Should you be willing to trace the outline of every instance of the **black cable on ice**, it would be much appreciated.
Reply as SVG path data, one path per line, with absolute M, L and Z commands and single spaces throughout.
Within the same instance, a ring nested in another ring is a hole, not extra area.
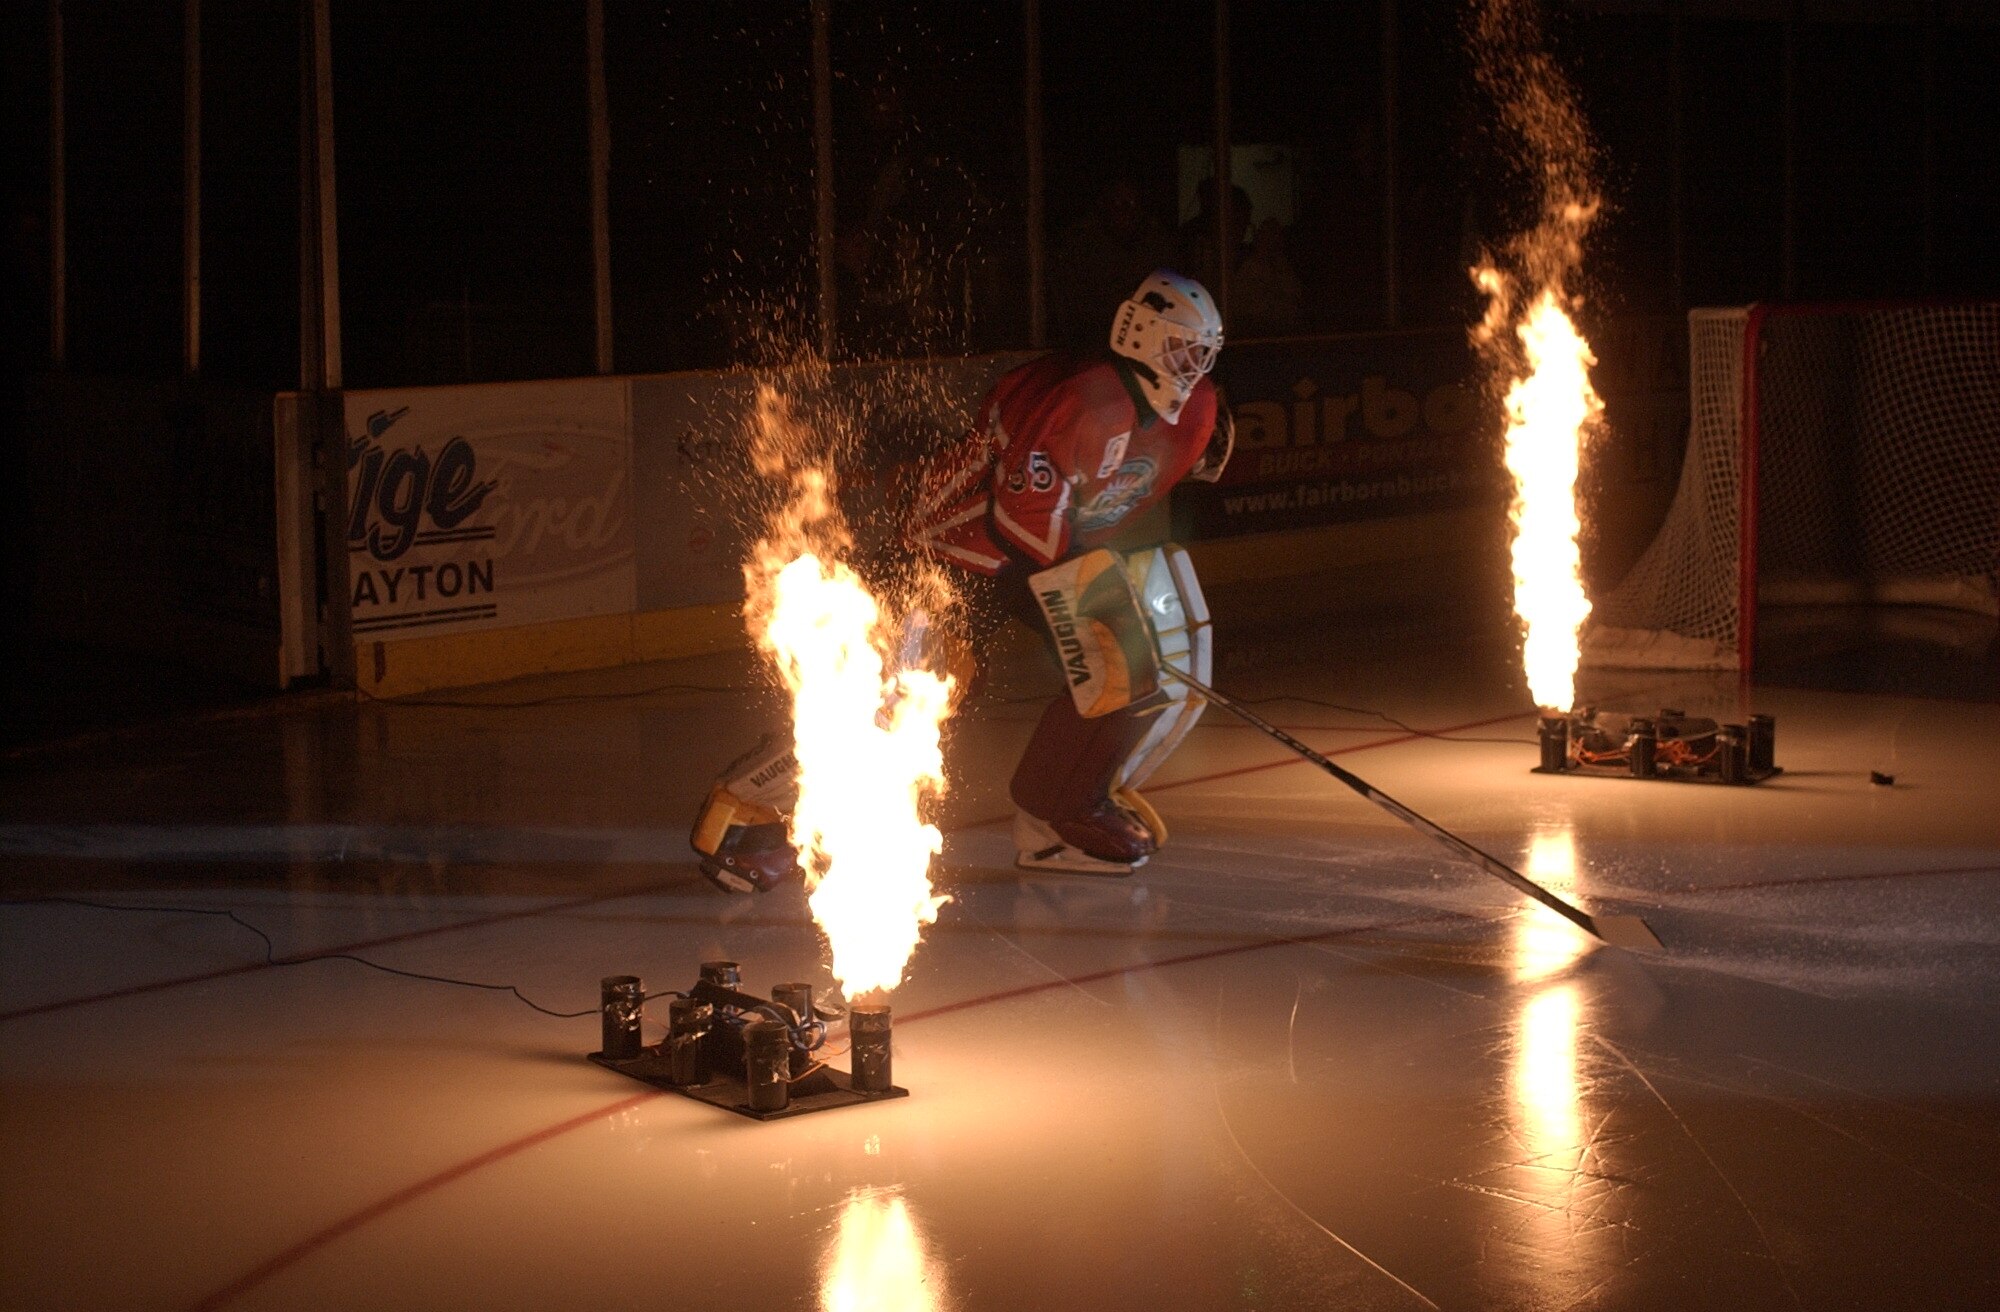
M 523 1004 L 544 1015 L 565 1019 L 599 1015 L 600 1007 L 572 1012 L 561 1012 L 542 1006 L 520 992 L 516 986 L 467 980 L 393 967 L 351 953 L 330 952 L 281 957 L 276 955 L 274 942 L 266 932 L 233 910 L 223 909 L 108 903 L 73 897 L 52 895 L 38 898 L 0 900 L 0 905 L 23 906 L 54 903 L 111 911 L 211 916 L 225 918 L 254 934 L 262 941 L 265 951 L 264 964 L 271 966 L 298 966 L 324 961 L 348 961 L 388 974 L 421 981 L 510 994 Z

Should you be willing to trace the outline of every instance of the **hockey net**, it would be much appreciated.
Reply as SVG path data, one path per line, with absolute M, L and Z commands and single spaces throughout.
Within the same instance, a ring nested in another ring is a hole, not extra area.
M 1995 614 L 2000 552 L 2000 302 L 1939 305 L 1794 305 L 1695 310 L 1690 315 L 1691 430 L 1680 482 L 1660 531 L 1625 578 L 1595 605 L 1583 663 L 1601 668 L 1751 669 L 1759 608 L 1928 606 Z

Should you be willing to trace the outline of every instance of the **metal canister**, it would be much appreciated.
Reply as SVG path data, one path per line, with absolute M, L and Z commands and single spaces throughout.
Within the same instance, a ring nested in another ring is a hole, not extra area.
M 670 1004 L 668 1036 L 663 1046 L 668 1060 L 670 1081 L 679 1086 L 696 1086 L 706 1083 L 709 1075 L 705 1044 L 711 1027 L 713 1010 L 709 1004 L 692 998 L 677 998 Z
M 849 1008 L 849 1020 L 853 1090 L 865 1093 L 881 1093 L 892 1087 L 891 1010 L 886 1004 L 856 1004 Z
M 740 988 L 741 978 L 739 963 L 727 960 L 702 962 L 699 969 L 700 981 L 731 989 Z
M 771 995 L 773 1002 L 791 1011 L 800 1025 L 808 1024 L 814 1019 L 813 1000 L 813 988 L 809 983 L 791 982 L 774 986 Z
M 744 1027 L 745 1075 L 748 1104 L 753 1110 L 766 1112 L 782 1110 L 789 1104 L 791 1033 L 790 1027 L 774 1020 L 758 1019 Z
M 1540 767 L 1545 772 L 1562 772 L 1567 769 L 1569 727 L 1567 717 L 1548 715 L 1539 719 Z
M 1636 718 L 1631 721 L 1628 745 L 1628 762 L 1631 775 L 1636 778 L 1653 778 L 1656 773 L 1657 731 L 1656 724 L 1652 719 Z
M 809 983 L 794 982 L 776 985 L 771 992 L 773 1002 L 790 1011 L 796 1018 L 801 1029 L 811 1024 L 815 1018 L 812 987 Z M 795 1044 L 791 1055 L 791 1074 L 794 1079 L 803 1076 L 812 1065 L 814 1060 L 810 1052 Z
M 644 992 L 642 980 L 634 975 L 603 977 L 601 984 L 602 1052 L 607 1059 L 624 1060 L 638 1057 L 641 1053 Z
M 1775 768 L 1775 718 L 1768 714 L 1753 714 L 1749 719 L 1749 734 L 1748 757 L 1750 769 L 1757 774 L 1770 774 Z
M 1728 784 L 1738 784 L 1746 782 L 1748 760 L 1746 727 L 1739 724 L 1723 724 L 1717 729 L 1717 751 L 1721 781 Z

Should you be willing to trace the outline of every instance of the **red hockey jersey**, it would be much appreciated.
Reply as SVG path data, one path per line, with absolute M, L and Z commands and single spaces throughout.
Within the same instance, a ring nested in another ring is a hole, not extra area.
M 1128 517 L 1160 501 L 1199 462 L 1214 429 L 1217 396 L 1209 379 L 1200 380 L 1173 424 L 1159 418 L 1116 358 L 1054 354 L 1029 362 L 1002 376 L 981 404 L 973 433 L 926 474 L 910 535 L 919 547 L 959 567 L 988 575 L 999 573 L 1012 554 L 1043 567 L 1111 538 Z

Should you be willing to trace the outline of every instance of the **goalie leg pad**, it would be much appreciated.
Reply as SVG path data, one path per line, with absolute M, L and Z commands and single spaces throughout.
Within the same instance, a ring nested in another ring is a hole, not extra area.
M 1084 698 L 1058 699 L 1047 708 L 1013 778 L 1012 795 L 1023 812 L 1061 830 L 1074 827 L 1073 845 L 1094 858 L 1127 862 L 1155 851 L 1167 839 L 1167 827 L 1138 789 L 1174 751 L 1198 720 L 1207 703 L 1170 677 L 1160 675 L 1151 681 L 1155 691 L 1144 703 L 1090 716 Z M 1209 615 L 1186 551 L 1170 545 L 1125 557 L 1120 568 L 1160 664 L 1208 683 L 1212 665 Z M 1033 852 L 1027 844 L 1035 836 L 1016 834 L 1024 865 Z
M 1153 627 L 1123 562 L 1115 552 L 1099 548 L 1030 576 L 1027 582 L 1053 640 L 1072 697 L 1079 714 L 1089 719 L 1112 714 L 1129 707 L 1154 708 L 1164 700 Z
M 789 836 L 788 817 L 797 800 L 797 762 L 790 744 L 766 737 L 750 752 L 731 764 L 712 788 L 690 832 L 690 845 L 699 857 L 702 874 L 718 887 L 732 893 L 765 892 L 799 876 L 800 870 Z
M 1154 549 L 1133 553 L 1126 558 L 1126 571 L 1155 632 L 1161 666 L 1180 671 L 1203 683 L 1212 683 L 1213 650 L 1210 617 L 1191 561 L 1185 550 L 1170 543 Z M 1199 720 L 1207 703 L 1169 675 L 1162 675 L 1159 688 L 1166 702 L 1121 771 L 1118 786 L 1136 791 L 1164 763 Z
M 1010 793 L 1021 810 L 1051 825 L 1086 824 L 1105 807 L 1117 808 L 1111 797 L 1117 775 L 1147 731 L 1152 716 L 1132 708 L 1091 719 L 1082 718 L 1069 698 L 1057 697 L 1046 708 L 1012 778 Z M 1129 817 L 1131 833 L 1117 841 L 1095 841 L 1079 832 L 1085 850 L 1105 859 L 1128 861 L 1157 849 L 1143 823 Z

